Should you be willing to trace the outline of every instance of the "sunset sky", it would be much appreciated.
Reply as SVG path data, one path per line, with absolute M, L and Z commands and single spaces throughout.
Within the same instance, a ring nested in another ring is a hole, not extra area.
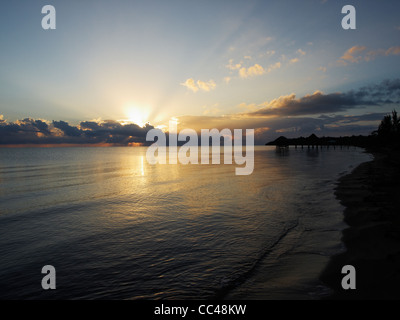
M 107 134 L 129 122 L 140 125 L 129 127 L 139 132 L 145 123 L 164 128 L 172 117 L 177 119 L 182 128 L 255 128 L 257 143 L 264 143 L 280 135 L 295 136 L 312 134 L 327 135 L 368 134 L 377 127 L 382 116 L 396 107 L 400 112 L 400 4 L 399 0 L 387 1 L 286 0 L 274 1 L 215 0 L 187 1 L 164 0 L 156 1 L 111 0 L 61 1 L 6 0 L 1 2 L 0 21 L 1 59 L 0 90 L 0 143 L 38 142 L 27 137 L 27 130 L 33 130 L 38 139 L 59 136 L 82 137 L 82 131 L 108 128 Z M 356 8 L 357 30 L 343 30 L 341 8 L 349 3 Z M 48 3 L 56 8 L 56 30 L 43 30 L 41 9 Z M 24 135 L 20 135 L 17 127 L 26 129 Z

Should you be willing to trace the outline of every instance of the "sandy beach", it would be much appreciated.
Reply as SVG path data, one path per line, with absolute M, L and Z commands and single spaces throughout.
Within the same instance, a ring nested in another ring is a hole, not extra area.
M 342 240 L 346 248 L 344 252 L 333 257 L 321 274 L 321 280 L 333 290 L 333 294 L 328 298 L 341 300 L 352 299 L 400 299 L 400 217 L 399 213 L 400 201 L 400 151 L 387 151 L 377 153 L 371 152 L 374 156 L 374 160 L 361 164 L 349 174 L 341 178 L 336 189 L 336 195 L 345 208 L 344 221 L 349 225 L 343 232 Z M 355 267 L 356 273 L 356 290 L 344 290 L 341 285 L 342 278 L 346 275 L 341 273 L 343 265 L 351 265 Z

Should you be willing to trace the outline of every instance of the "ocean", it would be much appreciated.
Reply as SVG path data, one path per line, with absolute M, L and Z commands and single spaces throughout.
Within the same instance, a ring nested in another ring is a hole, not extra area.
M 339 177 L 349 172 L 359 164 L 373 158 L 361 149 L 352 147 L 312 149 L 302 148 L 277 149 L 271 146 L 256 146 L 254 154 L 254 170 L 251 175 L 243 176 L 235 175 L 236 164 L 162 164 L 150 165 L 145 158 L 147 147 L 0 148 L 0 299 L 150 299 L 241 299 L 250 300 L 273 299 L 320 299 L 330 292 L 317 278 L 332 255 L 344 250 L 341 240 L 341 232 L 346 226 L 343 221 L 343 208 L 333 194 Z M 41 271 L 44 265 L 53 265 L 56 271 L 56 290 L 43 290 L 41 283 L 44 276 Z

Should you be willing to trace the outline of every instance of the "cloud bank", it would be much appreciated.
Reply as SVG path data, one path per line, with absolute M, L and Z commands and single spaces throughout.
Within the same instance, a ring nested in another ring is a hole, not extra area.
M 85 145 L 139 145 L 146 144 L 146 135 L 148 131 L 154 127 L 148 124 L 142 127 L 132 123 L 123 125 L 116 121 L 111 120 L 101 121 L 85 121 L 76 126 L 71 125 L 67 122 L 63 121 L 54 121 L 36 120 L 28 118 L 11 122 L 7 122 L 2 115 L 0 118 L 0 145 L 57 145 L 62 144 Z
M 355 90 L 325 94 L 319 91 L 298 98 L 295 94 L 285 95 L 258 105 L 254 104 L 241 104 L 240 107 L 249 111 L 235 114 L 230 114 L 222 116 L 189 116 L 179 117 L 180 126 L 197 129 L 214 127 L 220 130 L 224 128 L 235 129 L 255 128 L 255 142 L 261 145 L 282 135 L 289 137 L 307 136 L 313 133 L 322 136 L 367 135 L 375 130 L 386 113 L 387 107 L 396 108 L 396 104 L 400 104 L 400 79 L 383 80 L 377 84 L 368 85 Z M 354 113 L 361 113 L 367 106 L 369 111 L 362 115 L 354 115 Z
M 249 111 L 212 117 L 210 112 L 200 116 L 177 116 L 179 131 L 186 128 L 195 129 L 198 133 L 202 129 L 255 129 L 255 142 L 261 145 L 282 135 L 289 137 L 307 136 L 314 132 L 318 135 L 335 136 L 369 134 L 376 129 L 380 121 L 386 113 L 384 107 L 396 108 L 396 104 L 400 104 L 400 79 L 389 79 L 381 82 L 345 92 L 325 93 L 319 91 L 299 97 L 294 94 L 279 97 L 261 104 L 240 105 Z M 72 125 L 65 121 L 49 121 L 41 119 L 26 119 L 9 122 L 0 114 L 0 145 L 61 145 L 65 144 L 84 145 L 148 145 L 154 142 L 146 142 L 146 133 L 155 127 L 147 123 L 143 128 L 134 123 L 124 124 L 114 120 L 100 121 L 82 121 L 77 125 Z M 361 113 L 364 108 L 373 106 L 375 111 L 359 115 L 353 113 Z
M 251 116 L 290 116 L 313 115 L 325 113 L 333 113 L 346 111 L 355 108 L 362 108 L 368 106 L 377 106 L 385 104 L 389 104 L 400 103 L 400 79 L 395 79 L 391 80 L 385 80 L 378 84 L 363 87 L 357 90 L 353 90 L 342 93 L 335 93 L 325 94 L 321 91 L 317 91 L 312 94 L 306 95 L 297 99 L 295 94 L 286 95 L 263 103 L 258 110 L 248 113 Z

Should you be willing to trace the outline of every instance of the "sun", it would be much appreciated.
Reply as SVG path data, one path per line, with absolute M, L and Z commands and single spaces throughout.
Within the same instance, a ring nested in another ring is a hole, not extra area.
M 121 123 L 125 124 L 132 123 L 139 125 L 140 127 L 144 127 L 148 121 L 148 116 L 149 112 L 148 108 L 142 107 L 132 106 L 132 105 L 126 108 L 125 107 L 125 111 L 126 119 L 121 121 Z

